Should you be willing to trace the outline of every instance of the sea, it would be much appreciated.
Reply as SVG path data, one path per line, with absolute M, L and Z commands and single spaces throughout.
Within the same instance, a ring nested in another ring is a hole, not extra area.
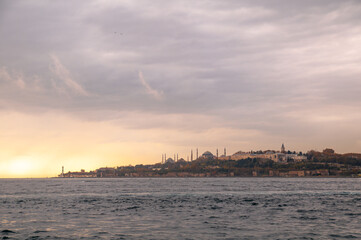
M 361 179 L 357 178 L 116 178 L 72 179 L 51 178 L 47 179 L 0 179 L 0 239 L 361 239 Z

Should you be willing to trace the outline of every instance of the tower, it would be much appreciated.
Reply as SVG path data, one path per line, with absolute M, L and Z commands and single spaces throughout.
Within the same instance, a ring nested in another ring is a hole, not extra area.
M 216 156 L 218 160 L 218 147 L 216 150 Z
M 282 144 L 281 149 L 281 153 L 285 153 L 285 147 L 283 143 Z
M 64 166 L 62 166 L 62 172 L 61 176 L 64 177 Z
M 193 150 L 191 150 L 191 161 L 193 161 Z
M 224 148 L 224 156 L 226 156 L 226 148 Z
M 198 147 L 196 150 L 196 159 L 198 159 Z

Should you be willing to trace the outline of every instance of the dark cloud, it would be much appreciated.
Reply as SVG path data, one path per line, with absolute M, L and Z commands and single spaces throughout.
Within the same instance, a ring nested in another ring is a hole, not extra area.
M 219 117 L 228 127 L 260 129 L 271 134 L 288 135 L 297 125 L 301 130 L 310 129 L 309 125 L 289 117 L 295 110 L 305 114 L 309 108 L 317 113 L 326 108 L 348 106 L 358 109 L 360 101 L 359 67 L 361 50 L 360 39 L 361 4 L 357 1 L 283 1 L 248 1 L 201 1 L 197 2 L 149 1 L 100 2 L 24 1 L 2 1 L 0 9 L 0 53 L 0 79 L 1 107 L 20 111 L 57 109 L 79 115 L 100 120 L 101 116 L 94 118 L 94 114 L 101 110 L 118 112 L 131 111 L 147 112 L 147 114 L 198 114 Z

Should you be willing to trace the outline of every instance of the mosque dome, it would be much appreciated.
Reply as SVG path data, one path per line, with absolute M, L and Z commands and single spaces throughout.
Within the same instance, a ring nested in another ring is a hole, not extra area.
M 166 161 L 166 163 L 174 163 L 175 162 L 172 158 L 168 158 Z
M 204 158 L 213 158 L 214 156 L 211 152 L 207 151 L 203 153 L 202 156 Z
M 177 162 L 183 163 L 187 162 L 182 158 L 180 158 Z

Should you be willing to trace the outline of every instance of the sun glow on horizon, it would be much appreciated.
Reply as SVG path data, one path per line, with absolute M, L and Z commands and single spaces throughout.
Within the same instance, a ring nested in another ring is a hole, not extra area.
M 36 164 L 37 165 L 33 158 L 28 156 L 20 156 L 22 157 L 18 157 L 12 160 L 11 161 L 8 167 L 8 171 L 11 175 L 18 176 L 31 175 L 36 168 Z
M 198 148 L 200 153 L 207 151 L 215 152 L 217 147 L 221 149 L 220 144 L 227 148 L 227 153 L 231 154 L 240 150 L 269 149 L 279 149 L 277 144 L 270 145 L 269 142 L 283 142 L 278 135 L 269 135 L 263 131 L 217 126 L 207 129 L 194 130 L 185 126 L 180 129 L 170 124 L 165 128 L 130 128 L 127 124 L 111 121 L 97 121 L 82 119 L 57 111 L 48 112 L 40 114 L 27 114 L 15 112 L 4 111 L 0 115 L 1 126 L 0 147 L 0 178 L 38 178 L 55 177 L 60 174 L 63 165 L 66 171 L 79 171 L 83 169 L 90 171 L 103 167 L 112 167 L 142 164 L 153 164 L 161 161 L 161 154 L 166 153 L 168 157 L 178 153 L 181 158 L 187 159 L 192 149 Z M 290 149 L 304 152 L 316 146 L 320 149 L 326 148 L 317 144 L 310 139 L 299 144 L 289 141 L 285 142 Z M 134 119 L 143 119 L 154 120 L 152 115 L 137 113 Z M 206 120 L 195 115 L 186 115 L 194 121 L 204 123 Z M 178 116 L 168 118 L 165 114 L 162 119 L 168 119 L 170 123 L 177 122 Z M 163 124 L 159 121 L 159 116 L 154 116 L 156 123 Z M 338 147 L 336 152 L 346 152 Z
M 37 155 L 32 154 L 30 155 L 23 155 L 9 156 L 4 158 L 4 162 L 0 163 L 0 178 L 39 178 L 50 177 L 54 175 L 51 171 L 49 173 L 49 165 L 45 163 L 47 159 Z

